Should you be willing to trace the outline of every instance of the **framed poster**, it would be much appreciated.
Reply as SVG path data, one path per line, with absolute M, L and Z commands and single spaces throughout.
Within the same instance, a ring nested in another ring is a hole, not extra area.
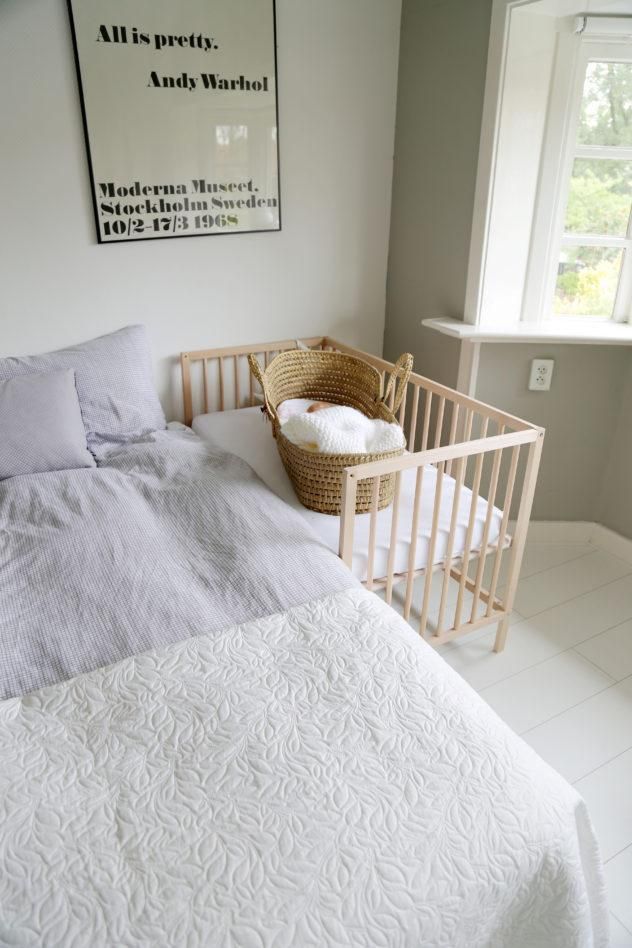
M 100 243 L 193 236 L 281 230 L 279 178 L 275 0 L 68 0 L 78 76 L 98 239 Z

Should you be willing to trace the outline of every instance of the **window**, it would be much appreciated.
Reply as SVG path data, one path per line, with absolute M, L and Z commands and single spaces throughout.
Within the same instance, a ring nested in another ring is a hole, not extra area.
M 564 177 L 565 189 L 561 231 L 548 312 L 543 316 L 629 321 L 631 312 L 632 255 L 632 58 L 624 44 L 584 43 L 579 60 L 579 88 L 572 105 L 573 111 L 569 125 Z
M 584 341 L 590 335 L 628 341 L 632 334 L 632 16 L 597 16 L 583 13 L 580 0 L 495 0 L 492 24 L 463 322 L 481 334 L 525 338 L 537 332 Z

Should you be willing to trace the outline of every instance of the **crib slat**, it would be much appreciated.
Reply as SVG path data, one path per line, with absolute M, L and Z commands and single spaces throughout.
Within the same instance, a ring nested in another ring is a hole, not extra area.
M 424 470 L 423 464 L 417 470 L 412 520 L 411 529 L 406 590 L 404 612 L 404 618 L 408 621 L 410 614 L 414 585 L 414 574 L 420 512 Z
M 459 405 L 453 401 L 452 406 L 452 414 L 450 427 L 448 444 L 452 446 L 455 442 L 457 425 L 459 414 Z M 451 475 L 452 469 L 452 460 L 450 460 L 447 465 L 446 471 L 448 475 Z
M 445 397 L 441 395 L 439 402 L 436 423 L 434 443 L 434 447 L 437 448 L 441 446 L 441 442 L 443 423 L 445 408 Z
M 520 452 L 520 447 L 516 446 L 512 450 L 509 473 L 505 493 L 503 515 L 501 523 L 489 592 L 489 600 L 486 612 L 488 616 L 492 614 L 492 609 L 499 577 L 507 530 Z
M 417 417 L 420 391 L 420 386 L 416 385 L 414 387 L 414 392 L 410 426 L 409 430 L 408 445 L 408 450 L 413 454 L 415 449 Z
M 465 428 L 463 437 L 463 441 L 466 442 L 470 440 L 471 436 L 472 429 L 473 423 L 474 413 L 472 409 L 467 409 L 465 419 Z
M 205 413 L 209 412 L 208 385 L 208 359 L 203 359 L 203 386 L 204 408 Z
M 435 490 L 434 506 L 431 533 L 429 543 L 424 588 L 424 593 L 420 624 L 420 636 L 425 637 L 428 616 L 434 560 L 441 504 L 441 500 L 445 467 L 445 460 L 437 466 L 437 478 Z
M 470 619 L 472 623 L 477 617 L 478 607 L 486 558 L 495 500 L 496 493 L 499 477 L 500 466 L 502 458 L 502 450 L 494 452 L 491 478 L 487 501 L 487 510 L 476 577 Z M 499 429 L 499 434 L 504 433 L 504 425 Z
M 373 480 L 371 498 L 370 523 L 367 571 L 367 588 L 372 591 L 374 583 L 374 566 L 376 539 L 377 515 L 378 511 L 379 493 L 381 478 L 378 474 Z
M 465 421 L 462 439 L 464 443 L 468 442 L 471 438 L 472 429 L 473 425 L 474 413 L 472 409 L 466 409 L 464 420 Z M 466 462 L 466 469 L 467 467 L 467 460 Z
M 342 504 L 340 524 L 339 556 L 348 568 L 352 569 L 354 539 L 355 517 L 357 490 L 357 481 L 353 474 L 345 473 L 343 477 Z
M 219 357 L 219 391 L 220 411 L 224 411 L 224 374 L 223 357 Z
M 476 459 L 474 477 L 470 501 L 471 507 L 463 553 L 459 588 L 456 607 L 454 624 L 455 628 L 459 628 L 463 605 L 463 600 L 470 558 L 473 532 L 476 519 L 476 513 L 484 456 L 483 454 L 479 454 Z M 480 439 L 484 439 L 487 435 L 489 420 L 485 417 L 482 424 Z
M 422 451 L 426 450 L 428 442 L 431 409 L 432 403 L 432 393 L 426 389 L 425 394 L 424 417 L 423 422 L 422 441 L 420 450 Z
M 457 474 L 454 492 L 449 535 L 444 566 L 444 573 L 439 611 L 437 623 L 436 634 L 440 636 L 443 632 L 444 621 L 452 562 L 455 537 L 458 519 L 459 502 L 465 474 L 465 458 L 459 458 L 457 462 Z
M 254 378 L 252 373 L 249 369 L 249 401 L 250 407 L 254 407 L 255 402 L 254 401 Z
M 536 440 L 529 444 L 520 492 L 520 501 L 509 561 L 506 582 L 503 594 L 503 604 L 505 611 L 505 615 L 498 625 L 496 637 L 493 648 L 496 653 L 502 651 L 505 645 L 510 613 L 513 608 L 514 600 L 519 577 L 537 479 L 537 475 L 541 457 L 543 442 L 544 432 L 541 428 L 537 433 Z
M 394 497 L 392 508 L 391 531 L 388 559 L 386 591 L 386 601 L 390 606 L 392 598 L 393 576 L 397 539 L 401 482 L 402 475 L 400 471 L 396 473 Z
M 234 377 L 235 399 L 235 408 L 241 408 L 240 401 L 241 401 L 240 396 L 239 371 L 239 364 L 238 357 L 236 354 L 234 357 Z

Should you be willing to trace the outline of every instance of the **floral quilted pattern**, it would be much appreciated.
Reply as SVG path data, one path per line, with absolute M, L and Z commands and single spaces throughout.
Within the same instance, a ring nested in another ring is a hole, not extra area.
M 0 705 L 0 944 L 15 946 L 237 946 L 247 948 L 306 946 L 567 948 L 607 944 L 599 866 L 592 831 L 581 799 L 495 717 L 489 708 L 388 608 L 368 592 L 353 588 L 283 613 L 161 648 Z

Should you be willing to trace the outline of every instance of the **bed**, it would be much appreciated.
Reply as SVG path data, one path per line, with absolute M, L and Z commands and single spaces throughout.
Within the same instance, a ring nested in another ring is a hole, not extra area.
M 582 948 L 607 945 L 607 925 L 599 856 L 586 807 L 575 791 L 536 756 L 400 617 L 361 584 L 297 511 L 277 497 L 243 460 L 175 425 L 100 446 L 98 467 L 14 476 L 0 482 L 0 917 L 0 944 L 52 946 L 284 946 L 321 945 Z

